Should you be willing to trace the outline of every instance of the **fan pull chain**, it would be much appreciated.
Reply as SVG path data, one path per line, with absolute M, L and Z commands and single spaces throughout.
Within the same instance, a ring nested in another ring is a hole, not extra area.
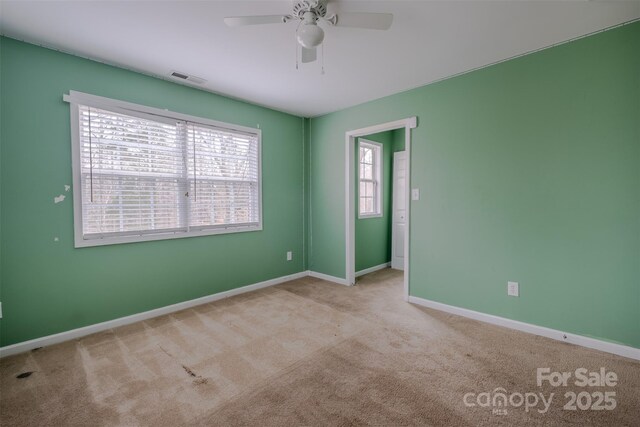
M 325 58 L 324 49 L 324 43 L 322 43 L 322 52 L 321 69 L 321 75 L 323 75 L 325 74 L 324 63 L 324 56 Z

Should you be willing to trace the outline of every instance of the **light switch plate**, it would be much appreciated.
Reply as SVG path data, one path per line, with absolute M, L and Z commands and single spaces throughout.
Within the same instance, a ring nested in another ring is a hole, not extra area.
M 291 261 L 292 259 L 292 251 L 288 251 L 287 254 L 287 261 Z
M 418 201 L 420 197 L 420 192 L 418 188 L 415 188 L 411 190 L 411 197 L 412 201 Z
M 509 296 L 519 297 L 519 283 L 517 282 L 508 281 L 507 291 L 508 295 Z

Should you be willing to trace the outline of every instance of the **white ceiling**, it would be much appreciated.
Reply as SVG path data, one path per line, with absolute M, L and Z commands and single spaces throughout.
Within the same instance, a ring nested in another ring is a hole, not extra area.
M 165 78 L 174 70 L 207 79 L 203 89 L 302 116 L 313 117 L 423 85 L 450 76 L 577 37 L 640 17 L 640 1 L 370 1 L 330 1 L 329 12 L 349 11 L 392 12 L 395 17 L 392 27 L 387 32 L 333 27 L 326 29 L 325 46 L 325 74 L 321 75 L 320 62 L 302 65 L 296 70 L 295 23 L 229 28 L 222 22 L 226 15 L 290 14 L 292 1 L 26 1 L 0 0 L 0 30 L 4 35 Z

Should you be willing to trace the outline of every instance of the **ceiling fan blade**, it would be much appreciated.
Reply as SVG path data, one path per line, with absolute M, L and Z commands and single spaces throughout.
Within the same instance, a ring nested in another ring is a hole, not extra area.
M 229 17 L 225 17 L 224 21 L 227 26 L 232 27 L 250 25 L 270 24 L 285 23 L 289 21 L 291 17 L 287 15 L 264 15 L 262 16 L 249 16 Z
M 317 55 L 316 48 L 310 49 L 309 49 L 302 47 L 302 53 L 301 57 L 302 63 L 308 63 L 316 61 L 317 57 Z
M 385 30 L 389 29 L 393 21 L 393 14 L 387 13 L 338 13 L 333 20 L 334 25 L 341 27 L 346 27 L 370 29 L 381 30 Z

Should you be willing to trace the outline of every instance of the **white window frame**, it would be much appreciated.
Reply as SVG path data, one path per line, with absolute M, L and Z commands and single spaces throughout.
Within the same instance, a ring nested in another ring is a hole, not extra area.
M 72 190 L 74 206 L 74 240 L 76 248 L 139 242 L 245 232 L 263 230 L 262 181 L 262 135 L 260 129 L 231 124 L 171 111 L 98 96 L 75 91 L 63 95 L 63 100 L 70 104 L 70 116 L 71 132 L 73 185 Z M 173 120 L 184 121 L 235 131 L 255 134 L 257 138 L 258 170 L 258 225 L 235 225 L 217 226 L 210 228 L 199 227 L 185 231 L 171 231 L 148 234 L 119 236 L 115 235 L 89 239 L 85 239 L 83 233 L 81 171 L 79 105 L 81 105 L 113 111 L 123 114 L 139 115 L 144 114 L 152 115 L 151 119 L 161 121 L 168 118 Z
M 357 188 L 358 194 L 358 218 L 361 219 L 382 217 L 383 215 L 382 202 L 383 194 L 383 167 L 382 163 L 383 155 L 383 144 L 373 141 L 360 138 L 358 142 L 358 184 Z M 375 213 L 360 213 L 360 183 L 363 182 L 374 182 L 374 203 Z M 360 149 L 364 146 L 372 149 L 373 157 L 373 180 L 363 180 L 361 177 Z

